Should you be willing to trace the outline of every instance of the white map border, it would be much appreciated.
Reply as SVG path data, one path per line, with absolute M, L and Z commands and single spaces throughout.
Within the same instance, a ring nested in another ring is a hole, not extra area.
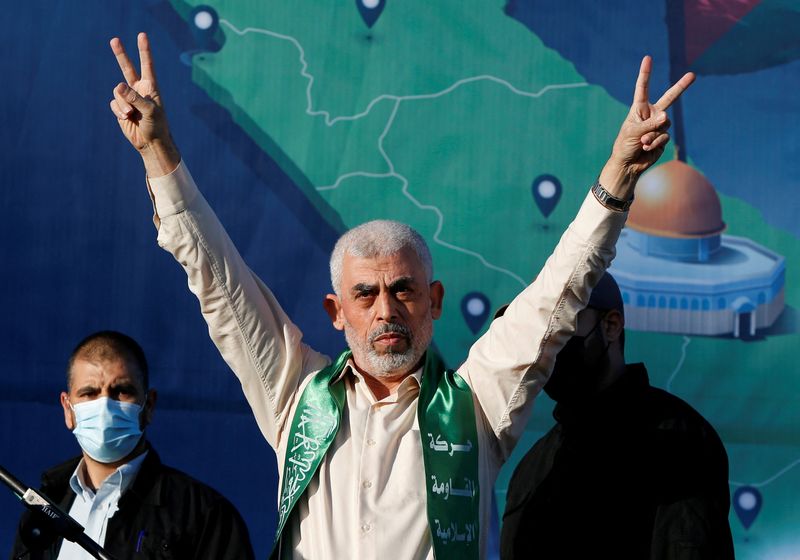
M 729 480 L 729 485 L 734 486 L 749 486 L 757 488 L 763 487 L 776 480 L 800 464 L 800 457 L 781 469 L 775 474 L 760 482 L 756 483 L 748 483 Z M 665 386 L 666 391 L 671 392 L 672 383 L 682 368 L 686 358 L 687 353 L 686 351 L 692 339 L 684 335 L 680 358 L 675 368 L 668 379 Z
M 405 101 L 429 100 L 444 96 L 467 84 L 482 81 L 490 81 L 504 86 L 516 95 L 532 98 L 538 98 L 550 91 L 590 86 L 585 82 L 547 85 L 535 92 L 521 90 L 502 78 L 486 74 L 459 79 L 443 90 L 433 93 L 400 96 L 391 94 L 382 94 L 371 100 L 364 111 L 353 115 L 332 117 L 328 111 L 314 110 L 311 92 L 315 78 L 309 71 L 304 48 L 296 38 L 266 29 L 250 27 L 240 29 L 227 19 L 220 19 L 220 23 L 224 25 L 237 35 L 243 36 L 249 33 L 260 34 L 291 42 L 299 52 L 300 66 L 300 74 L 309 81 L 306 90 L 306 114 L 312 117 L 322 116 L 327 127 L 331 127 L 341 121 L 353 121 L 366 117 L 375 105 L 384 100 L 394 100 L 394 107 L 385 127 L 378 139 L 378 149 L 389 168 L 389 173 L 376 173 L 365 171 L 354 171 L 339 176 L 334 184 L 316 187 L 317 191 L 324 191 L 337 189 L 343 181 L 356 176 L 381 179 L 395 178 L 401 181 L 403 195 L 419 209 L 434 212 L 439 220 L 433 238 L 435 243 L 448 249 L 474 257 L 486 268 L 508 276 L 520 284 L 523 289 L 529 284 L 516 273 L 491 263 L 480 253 L 449 243 L 440 237 L 444 223 L 444 215 L 438 207 L 421 203 L 409 191 L 409 182 L 406 177 L 396 172 L 392 161 L 384 149 L 383 142 L 394 122 L 400 104 Z

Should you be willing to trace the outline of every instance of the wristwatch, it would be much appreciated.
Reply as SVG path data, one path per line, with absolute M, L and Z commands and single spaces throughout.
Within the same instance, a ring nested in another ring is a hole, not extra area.
M 633 196 L 627 200 L 622 200 L 611 195 L 600 183 L 598 178 L 591 187 L 591 191 L 600 203 L 612 210 L 623 212 L 628 211 L 634 199 Z

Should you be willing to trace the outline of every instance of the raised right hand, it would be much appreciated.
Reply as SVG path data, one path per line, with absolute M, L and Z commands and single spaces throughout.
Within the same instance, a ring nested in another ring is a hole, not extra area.
M 139 33 L 137 40 L 141 67 L 141 77 L 130 60 L 119 38 L 112 38 L 110 45 L 120 67 L 125 81 L 118 84 L 113 91 L 114 98 L 110 103 L 110 107 L 117 119 L 123 134 L 142 156 L 149 176 L 159 176 L 170 172 L 180 163 L 180 156 L 172 140 L 157 83 L 148 39 L 146 33 Z

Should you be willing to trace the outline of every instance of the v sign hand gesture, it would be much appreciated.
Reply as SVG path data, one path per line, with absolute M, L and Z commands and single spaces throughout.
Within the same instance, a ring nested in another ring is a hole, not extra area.
M 116 37 L 109 42 L 126 82 L 118 84 L 113 91 L 114 98 L 109 105 L 117 118 L 123 134 L 143 158 L 148 176 L 153 177 L 170 173 L 180 163 L 180 155 L 172 140 L 157 83 L 148 39 L 146 33 L 140 33 L 137 40 L 141 67 L 141 76 L 137 71 L 127 54 L 120 40 Z
M 694 73 L 688 73 L 666 91 L 655 104 L 649 102 L 649 80 L 653 61 L 647 55 L 642 60 L 631 107 L 614 143 L 611 156 L 600 177 L 600 182 L 606 190 L 616 198 L 624 200 L 631 198 L 637 178 L 658 160 L 662 154 L 669 139 L 668 129 L 670 124 L 666 111 L 672 104 L 693 82 L 695 78 Z

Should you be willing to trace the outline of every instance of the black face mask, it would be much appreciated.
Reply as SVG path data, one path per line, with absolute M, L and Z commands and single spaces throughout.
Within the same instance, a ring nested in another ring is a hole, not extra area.
M 551 376 L 543 388 L 546 394 L 559 403 L 573 403 L 587 400 L 595 394 L 600 378 L 606 370 L 609 362 L 608 353 L 609 345 L 605 344 L 598 328 L 605 317 L 601 317 L 589 333 L 585 336 L 573 336 L 566 344 L 556 357 L 553 371 Z

